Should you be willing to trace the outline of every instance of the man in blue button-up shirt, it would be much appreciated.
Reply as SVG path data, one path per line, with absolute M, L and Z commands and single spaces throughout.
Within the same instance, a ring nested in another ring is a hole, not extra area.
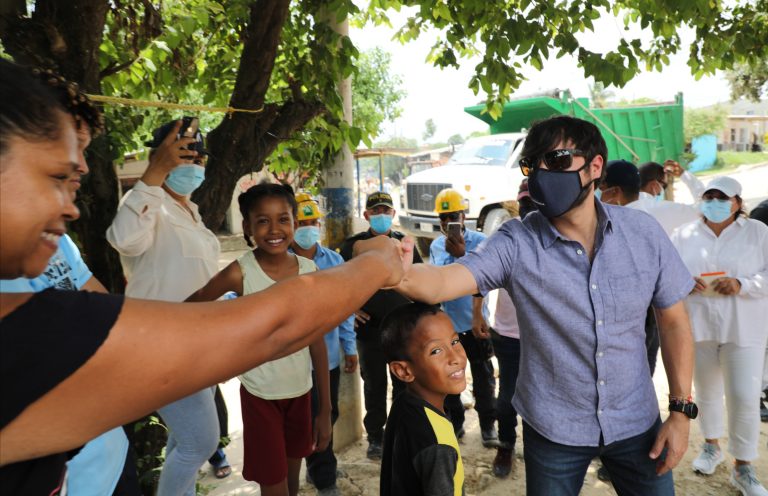
M 672 412 L 662 426 L 645 350 L 644 313 L 650 304 L 657 312 L 663 358 L 671 396 L 681 402 L 690 401 L 693 360 L 693 346 L 689 320 L 682 301 L 692 288 L 692 278 L 657 221 L 643 212 L 602 204 L 594 199 L 594 183 L 600 179 L 607 154 L 604 140 L 593 123 L 561 115 L 533 125 L 522 152 L 521 168 L 529 178 L 529 192 L 540 208 L 521 221 L 508 221 L 477 250 L 448 266 L 411 265 L 398 289 L 416 301 L 437 302 L 505 287 L 515 303 L 520 326 L 521 350 L 520 370 L 513 404 L 523 419 L 527 488 L 528 495 L 578 495 L 591 459 L 600 456 L 619 494 L 665 495 L 674 493 L 671 473 L 688 447 L 689 418 L 683 413 Z M 405 252 L 411 251 L 411 242 L 405 242 Z
M 291 248 L 294 253 L 314 261 L 319 271 L 345 263 L 341 255 L 319 244 L 321 215 L 318 204 L 303 192 L 296 196 L 298 207 L 297 220 L 299 226 L 294 234 L 294 241 Z M 344 372 L 351 373 L 356 371 L 358 361 L 354 325 L 354 316 L 351 316 L 324 336 L 329 363 L 331 402 L 331 419 L 334 424 L 339 415 L 338 404 L 341 358 L 340 344 L 344 355 Z M 337 460 L 333 451 L 333 439 L 323 452 L 314 453 L 307 458 L 307 467 L 308 477 L 314 484 L 320 494 L 339 494 L 336 484 Z M 313 406 L 315 401 L 315 392 L 313 387 Z

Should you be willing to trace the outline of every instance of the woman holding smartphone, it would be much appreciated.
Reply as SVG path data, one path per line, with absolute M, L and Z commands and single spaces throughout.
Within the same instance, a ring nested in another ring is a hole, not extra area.
M 189 199 L 192 192 L 199 187 L 205 177 L 203 144 L 196 118 L 186 117 L 180 121 L 168 123 L 155 131 L 153 141 L 148 144 L 152 149 L 148 168 L 133 188 L 122 199 L 116 216 L 107 233 L 107 239 L 120 254 L 127 279 L 126 297 L 176 302 L 181 302 L 198 288 L 204 286 L 217 271 L 220 248 L 217 238 L 203 223 L 196 205 Z M 157 411 L 169 429 L 165 461 L 158 484 L 158 496 L 194 496 L 197 472 L 217 449 L 220 433 L 213 388 L 207 388 L 161 408 Z

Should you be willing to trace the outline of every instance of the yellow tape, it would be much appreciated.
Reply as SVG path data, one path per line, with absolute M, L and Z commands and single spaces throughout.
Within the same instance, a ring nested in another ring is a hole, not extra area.
M 105 103 L 117 104 L 138 107 L 150 107 L 193 111 L 202 112 L 223 113 L 230 114 L 238 112 L 243 113 L 260 113 L 264 110 L 263 106 L 258 109 L 242 109 L 231 107 L 212 107 L 200 105 L 194 105 L 166 102 L 143 100 L 87 94 L 86 96 L 93 101 Z

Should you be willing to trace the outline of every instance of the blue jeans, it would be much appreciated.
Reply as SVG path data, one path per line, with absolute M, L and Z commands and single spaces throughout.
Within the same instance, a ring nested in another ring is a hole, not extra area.
M 514 395 L 519 368 L 520 352 L 520 339 L 501 336 L 493 330 L 492 335 L 493 346 L 499 368 L 499 389 L 497 401 L 498 436 L 502 447 L 514 449 L 516 438 L 517 413 L 512 404 L 512 399 Z
M 159 409 L 158 412 L 169 430 L 165 462 L 159 480 L 157 496 L 195 496 L 197 472 L 217 448 L 219 440 L 219 426 L 214 398 L 214 388 L 207 388 Z
M 527 496 L 577 496 L 583 484 L 586 471 L 593 458 L 599 457 L 611 476 L 611 481 L 618 495 L 623 496 L 674 496 L 674 485 L 671 471 L 661 476 L 655 474 L 656 462 L 648 456 L 662 422 L 658 418 L 656 423 L 647 431 L 639 435 L 607 445 L 578 447 L 559 444 L 545 438 L 524 422 L 523 427 Z

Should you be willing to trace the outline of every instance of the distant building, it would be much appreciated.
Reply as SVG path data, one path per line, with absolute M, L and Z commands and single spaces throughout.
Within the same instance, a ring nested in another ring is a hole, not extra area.
M 726 151 L 739 151 L 768 150 L 768 100 L 757 102 L 742 99 L 731 104 L 726 126 L 719 136 L 718 149 Z
M 461 145 L 450 145 L 445 147 L 423 150 L 410 154 L 406 160 L 410 174 L 434 167 L 444 165 L 451 157 L 455 151 L 461 147 Z

